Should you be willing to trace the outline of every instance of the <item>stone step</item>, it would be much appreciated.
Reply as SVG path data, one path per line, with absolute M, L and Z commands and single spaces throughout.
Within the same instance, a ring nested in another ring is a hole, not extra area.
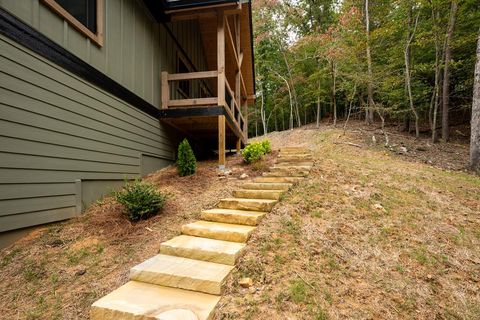
M 235 190 L 233 193 L 234 197 L 239 198 L 261 199 L 266 199 L 279 200 L 282 195 L 285 191 L 279 190 L 252 190 L 243 189 L 239 190 Z
M 299 166 L 303 166 L 312 168 L 311 167 L 313 166 L 313 162 L 311 161 L 300 161 L 296 162 L 285 162 L 275 163 L 275 167 L 284 167 Z
M 206 221 L 197 221 L 192 223 L 182 226 L 182 234 L 199 237 L 235 242 L 246 242 L 253 231 L 256 227 L 242 225 L 222 223 Z
M 214 309 L 220 299 L 220 296 L 180 289 L 160 286 L 136 281 L 129 281 L 124 285 L 94 303 L 91 308 L 90 315 L 90 320 L 121 320 L 125 319 L 146 320 L 177 320 L 184 319 L 207 320 L 212 318 Z
M 279 177 L 265 176 L 261 176 L 263 177 L 258 177 L 254 179 L 255 182 L 264 183 L 297 183 L 305 178 L 301 177 Z
M 196 237 L 185 235 L 180 235 L 162 243 L 160 247 L 160 253 L 170 255 L 218 263 L 230 265 L 234 265 L 239 256 L 240 256 L 246 244 L 235 242 L 225 241 Z
M 239 224 L 253 226 L 257 226 L 261 219 L 265 214 L 265 212 L 250 211 L 242 210 L 224 209 L 219 208 L 215 209 L 205 210 L 201 212 L 201 219 L 204 220 L 224 223 Z
M 285 170 L 304 171 L 310 171 L 312 167 L 313 166 L 307 165 L 298 165 L 295 163 L 285 163 L 285 165 L 281 166 L 274 165 L 273 167 L 270 167 L 270 171 L 281 170 Z
M 298 170 L 286 169 L 270 168 L 270 170 L 271 171 L 262 173 L 262 176 L 271 177 L 305 177 L 309 174 L 309 170 Z
M 297 154 L 293 155 L 279 155 L 276 160 L 276 163 L 289 162 L 298 162 L 311 161 L 313 160 L 313 156 L 310 154 Z
M 159 254 L 130 269 L 130 280 L 165 286 L 219 295 L 222 293 L 222 286 L 229 273 L 233 270 L 233 266 L 169 255 Z
M 281 190 L 286 191 L 293 185 L 290 183 L 262 183 L 253 182 L 249 183 L 246 183 L 241 186 L 242 189 L 253 190 Z
M 276 204 L 277 200 L 259 199 L 237 198 L 226 198 L 219 201 L 218 208 L 229 209 L 241 210 L 258 211 L 267 212 L 271 211 L 274 205 Z

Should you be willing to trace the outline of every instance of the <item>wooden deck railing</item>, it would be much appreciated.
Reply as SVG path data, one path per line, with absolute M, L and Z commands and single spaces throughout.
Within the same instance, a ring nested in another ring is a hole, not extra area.
M 247 121 L 242 113 L 242 109 L 237 100 L 234 93 L 229 84 L 228 81 L 225 81 L 225 97 L 223 101 L 219 101 L 218 97 L 191 98 L 179 99 L 171 99 L 170 92 L 171 82 L 178 81 L 204 80 L 207 79 L 218 78 L 218 71 L 202 71 L 200 72 L 181 73 L 175 74 L 170 74 L 167 72 L 162 72 L 161 82 L 162 90 L 162 99 L 161 108 L 163 109 L 183 107 L 197 107 L 202 106 L 206 107 L 211 106 L 222 106 L 226 111 L 234 122 L 237 129 L 244 138 L 247 136 Z

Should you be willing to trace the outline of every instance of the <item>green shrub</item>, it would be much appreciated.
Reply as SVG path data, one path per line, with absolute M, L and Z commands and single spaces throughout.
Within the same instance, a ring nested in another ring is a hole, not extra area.
M 180 144 L 178 148 L 177 168 L 179 176 L 186 176 L 194 174 L 196 170 L 196 159 L 194 154 L 186 138 Z
M 264 149 L 266 155 L 267 154 L 271 152 L 271 145 L 269 140 L 265 140 L 261 142 L 261 143 Z
M 261 159 L 263 155 L 271 151 L 270 143 L 268 140 L 264 140 L 266 141 L 260 142 L 252 143 L 246 146 L 242 152 L 243 157 L 245 162 L 250 163 L 255 162 Z
M 126 183 L 121 191 L 115 193 L 116 200 L 125 207 L 125 209 L 128 219 L 132 221 L 137 221 L 142 219 L 146 219 L 158 213 L 159 210 L 163 207 L 166 200 L 166 195 L 156 190 L 155 186 L 151 184 L 143 182 L 139 180 L 134 180 L 136 181 Z

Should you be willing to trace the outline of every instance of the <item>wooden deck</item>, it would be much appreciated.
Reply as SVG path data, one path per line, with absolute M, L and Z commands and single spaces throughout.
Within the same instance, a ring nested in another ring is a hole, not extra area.
M 250 26 L 244 24 L 249 21 L 250 9 L 246 4 L 240 3 L 228 6 L 222 6 L 192 11 L 171 12 L 171 19 L 199 19 L 202 39 L 205 49 L 210 48 L 206 53 L 208 66 L 211 70 L 171 74 L 166 72 L 162 72 L 162 97 L 161 120 L 178 129 L 191 139 L 201 142 L 210 147 L 215 146 L 219 154 L 219 164 L 221 168 L 225 166 L 224 155 L 226 148 L 235 148 L 240 149 L 241 145 L 246 143 L 248 138 L 248 120 L 246 116 L 248 105 L 254 102 L 253 60 L 251 48 Z M 190 90 L 195 85 L 196 90 Z

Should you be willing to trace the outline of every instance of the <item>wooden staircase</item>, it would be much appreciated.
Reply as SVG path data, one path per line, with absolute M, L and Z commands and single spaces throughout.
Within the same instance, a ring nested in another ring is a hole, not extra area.
M 210 319 L 222 293 L 223 284 L 231 271 L 235 268 L 236 261 L 245 249 L 246 243 L 260 221 L 273 207 L 293 184 L 307 177 L 313 163 L 312 153 L 306 148 L 291 147 L 281 149 L 276 165 L 261 177 L 247 183 L 233 193 L 233 197 L 220 200 L 217 209 L 206 210 L 201 213 L 201 220 L 182 226 L 182 235 L 173 238 L 161 244 L 159 254 L 132 268 L 130 272 L 130 281 L 111 293 L 95 302 L 91 309 L 91 319 L 96 320 L 201 320 Z

